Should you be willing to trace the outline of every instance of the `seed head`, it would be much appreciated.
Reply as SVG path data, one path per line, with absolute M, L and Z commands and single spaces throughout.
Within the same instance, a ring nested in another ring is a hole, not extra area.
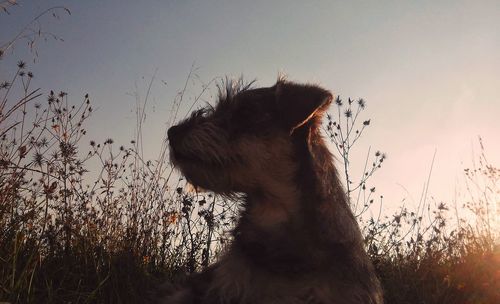
M 364 99 L 363 98 L 359 98 L 357 102 L 359 107 L 362 109 L 364 109 L 366 105 L 366 103 Z
M 342 101 L 338 95 L 335 100 L 335 102 L 339 107 L 342 106 Z

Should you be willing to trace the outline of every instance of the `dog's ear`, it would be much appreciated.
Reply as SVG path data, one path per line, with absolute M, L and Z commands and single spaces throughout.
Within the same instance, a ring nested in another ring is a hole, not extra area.
M 327 109 L 333 98 L 332 94 L 328 91 L 317 86 L 311 85 L 301 85 L 284 81 L 277 81 L 275 93 L 279 116 L 282 121 L 291 133 L 298 128 L 311 120 L 320 121 L 323 112 Z

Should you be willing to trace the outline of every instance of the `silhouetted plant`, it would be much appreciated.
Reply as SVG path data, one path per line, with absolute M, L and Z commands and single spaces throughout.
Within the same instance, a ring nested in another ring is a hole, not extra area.
M 48 32 L 42 29 L 42 24 L 41 19 L 47 16 L 51 16 L 57 19 L 61 19 L 59 13 L 62 12 L 71 15 L 71 13 L 69 9 L 63 6 L 54 6 L 44 10 L 32 18 L 30 22 L 26 24 L 23 28 L 7 41 L 0 42 L 0 60 L 9 50 L 13 49 L 14 45 L 21 40 L 26 40 L 30 50 L 36 58 L 38 55 L 38 51 L 35 44 L 41 39 L 46 40 L 50 38 L 59 41 L 64 41 L 62 38 L 51 32 Z M 0 1 L 0 8 L 3 13 L 10 14 L 8 9 L 18 4 L 16 0 L 8 0 L 6 1 Z
M 19 61 L 9 79 L 0 79 L 0 302 L 23 303 L 80 302 L 103 303 L 145 302 L 148 291 L 158 282 L 184 272 L 192 272 L 208 266 L 230 238 L 227 233 L 232 227 L 238 214 L 238 205 L 230 199 L 203 192 L 198 192 L 175 174 L 168 160 L 168 144 L 164 136 L 157 159 L 149 160 L 144 158 L 142 133 L 146 108 L 154 77 L 148 85 L 145 100 L 136 95 L 137 130 L 130 144 L 117 147 L 111 137 L 100 143 L 89 139 L 85 126 L 93 111 L 91 99 L 87 94 L 78 104 L 72 104 L 66 92 L 43 94 L 41 90 L 32 88 L 34 76 L 25 62 Z M 383 283 L 387 303 L 500 303 L 499 284 L 500 254 L 498 246 L 499 169 L 488 162 L 481 139 L 481 152 L 476 162 L 464 171 L 466 183 L 463 205 L 425 201 L 414 211 L 404 207 L 392 216 L 379 214 L 362 222 L 366 245 Z M 325 129 L 342 161 L 347 193 L 358 216 L 364 213 L 373 203 L 375 189 L 366 184 L 385 160 L 385 154 L 368 152 L 362 177 L 356 181 L 351 172 L 351 151 L 372 120 L 360 118 L 367 102 L 337 99 L 334 107 L 335 115 L 329 115 Z M 186 95 L 193 81 L 202 85 L 188 109 L 187 113 L 208 93 L 213 82 L 202 83 L 193 67 L 182 89 L 174 100 L 169 125 L 179 118 L 179 107 L 189 99 Z
M 223 228 L 231 225 L 236 207 L 233 203 L 208 193 L 204 194 L 185 190 L 183 179 L 172 184 L 167 154 L 163 150 L 158 161 L 143 160 L 139 132 L 130 147 L 122 146 L 115 150 L 113 139 L 109 138 L 102 143 L 91 141 L 87 152 L 82 150 L 82 141 L 86 136 L 85 123 L 93 111 L 90 98 L 87 94 L 79 105 L 71 105 L 67 92 L 50 92 L 45 103 L 39 102 L 41 94 L 29 88 L 32 76 L 24 62 L 19 62 L 17 70 L 8 85 L 3 86 L 0 120 L 0 262 L 0 299 L 25 302 L 38 301 L 69 301 L 73 297 L 102 302 L 117 301 L 128 294 L 127 299 L 142 299 L 147 288 L 129 289 L 124 285 L 142 286 L 155 279 L 146 274 L 166 272 L 169 276 L 180 271 L 194 271 L 209 264 L 226 239 Z M 20 88 L 22 93 L 18 102 L 8 108 L 6 101 L 14 88 Z M 88 168 L 91 162 L 97 163 L 99 170 L 92 175 Z M 116 267 L 125 273 L 118 276 Z
M 371 187 L 367 186 L 367 182 L 381 166 L 386 157 L 385 153 L 377 151 L 371 156 L 371 146 L 368 150 L 364 165 L 362 176 L 357 181 L 353 180 L 353 176 L 351 168 L 351 152 L 357 142 L 364 132 L 366 128 L 370 126 L 371 119 L 362 120 L 360 115 L 366 109 L 366 101 L 360 98 L 356 101 L 350 98 L 345 103 L 338 95 L 332 107 L 336 113 L 327 115 L 326 133 L 335 147 L 335 152 L 339 155 L 342 162 L 342 174 L 344 178 L 346 193 L 354 213 L 358 217 L 365 213 L 374 203 L 375 187 Z

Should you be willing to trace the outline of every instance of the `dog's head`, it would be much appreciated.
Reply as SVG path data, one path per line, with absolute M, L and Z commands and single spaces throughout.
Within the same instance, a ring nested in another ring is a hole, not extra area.
M 193 112 L 191 117 L 168 130 L 168 134 L 171 150 L 171 160 L 192 184 L 219 193 L 250 192 L 261 191 L 264 184 L 276 179 L 288 178 L 296 166 L 297 160 L 293 152 L 292 138 L 300 136 L 306 141 L 310 130 L 319 126 L 322 114 L 333 99 L 331 93 L 317 86 L 296 84 L 280 79 L 273 87 L 253 89 L 239 82 L 227 82 L 225 86 L 219 88 L 219 101 L 216 107 L 209 107 Z

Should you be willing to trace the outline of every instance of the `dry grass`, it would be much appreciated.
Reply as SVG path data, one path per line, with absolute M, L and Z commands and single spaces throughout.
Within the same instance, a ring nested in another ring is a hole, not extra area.
M 193 272 L 207 266 L 228 241 L 225 233 L 232 225 L 238 209 L 230 202 L 215 196 L 186 191 L 182 180 L 175 179 L 168 161 L 166 144 L 156 160 L 145 160 L 142 156 L 141 134 L 143 110 L 138 102 L 138 133 L 129 146 L 116 147 L 111 138 L 102 143 L 85 143 L 87 122 L 92 112 L 92 104 L 88 95 L 77 105 L 72 105 L 66 93 L 50 93 L 44 102 L 38 90 L 31 90 L 31 75 L 24 62 L 20 62 L 11 80 L 0 85 L 0 300 L 15 303 L 143 303 L 157 283 L 183 273 Z M 491 223 L 493 216 L 491 206 L 497 203 L 499 170 L 487 163 L 483 153 L 476 167 L 466 170 L 467 188 L 470 198 L 455 212 L 441 202 L 433 209 L 426 203 L 413 212 L 404 208 L 392 217 L 371 218 L 362 222 L 367 248 L 382 280 L 388 303 L 500 303 L 500 251 L 495 246 L 495 230 Z M 357 103 L 360 110 L 340 111 L 347 119 L 346 129 L 342 131 L 341 114 L 336 122 L 332 117 L 325 127 L 344 162 L 357 137 L 355 118 L 364 107 L 364 101 Z M 365 184 L 386 157 L 377 152 L 372 166 L 358 184 L 351 182 L 348 165 L 344 166 L 349 196 L 358 204 L 360 216 L 374 202 L 370 195 L 375 192 Z M 461 218 L 457 215 L 468 210 L 474 217 Z M 361 132 L 370 124 L 366 119 L 360 128 Z M 173 105 L 179 107 L 184 91 Z
M 86 134 L 85 125 L 92 112 L 90 98 L 86 95 L 80 104 L 70 105 L 67 93 L 50 93 L 43 104 L 37 90 L 30 90 L 31 73 L 26 70 L 26 63 L 20 62 L 12 80 L 3 84 L 0 114 L 0 300 L 15 302 L 141 302 L 158 276 L 165 277 L 177 272 L 192 272 L 209 263 L 224 241 L 221 227 L 230 225 L 230 204 L 209 194 L 203 195 L 184 191 L 183 180 L 170 180 L 172 169 L 167 162 L 165 150 L 157 161 L 147 161 L 141 157 L 139 140 L 132 141 L 129 147 L 115 147 L 111 138 L 100 144 L 90 140 L 90 145 L 81 143 Z M 19 101 L 9 106 L 7 101 L 11 96 Z M 96 172 L 89 172 L 88 167 L 98 168 Z

